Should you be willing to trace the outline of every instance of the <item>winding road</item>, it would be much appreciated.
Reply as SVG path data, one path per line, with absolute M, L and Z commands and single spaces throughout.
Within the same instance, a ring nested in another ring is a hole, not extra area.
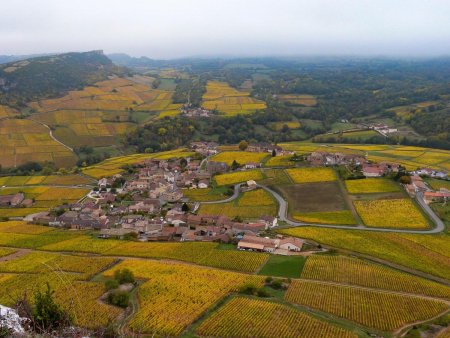
M 288 203 L 280 194 L 268 187 L 257 183 L 257 186 L 269 192 L 277 201 L 279 205 L 278 214 L 279 220 L 284 222 L 293 227 L 308 226 L 339 229 L 358 230 L 362 230 L 380 232 L 405 233 L 416 234 L 432 234 L 439 233 L 445 230 L 445 226 L 441 219 L 440 219 L 426 203 L 423 198 L 423 194 L 419 192 L 416 196 L 416 200 L 427 215 L 432 219 L 436 226 L 432 229 L 424 230 L 395 229 L 389 228 L 373 228 L 362 225 L 354 226 L 345 225 L 327 224 L 308 223 L 304 222 L 294 221 L 288 218 Z M 218 201 L 202 202 L 200 204 L 217 204 L 230 202 L 237 198 L 239 195 L 241 183 L 234 185 L 234 192 L 232 196 L 226 199 Z

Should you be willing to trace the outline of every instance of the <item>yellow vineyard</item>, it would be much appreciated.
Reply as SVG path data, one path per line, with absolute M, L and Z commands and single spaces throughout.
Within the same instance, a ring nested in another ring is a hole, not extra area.
M 328 168 L 295 168 L 291 169 L 286 170 L 289 175 L 294 183 L 309 183 L 320 182 L 335 181 L 337 178 L 336 173 L 332 169 Z

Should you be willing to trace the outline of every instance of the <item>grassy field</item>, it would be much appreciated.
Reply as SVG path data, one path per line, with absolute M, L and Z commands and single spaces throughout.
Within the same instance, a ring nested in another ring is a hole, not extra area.
M 425 180 L 432 189 L 437 190 L 441 189 L 442 188 L 449 190 L 450 190 L 450 180 L 446 180 L 434 179 L 430 178 Z
M 450 259 L 449 235 L 445 234 L 430 235 L 418 234 L 408 234 L 378 233 L 360 230 L 331 229 L 309 227 L 305 228 L 295 228 L 280 230 L 283 234 L 310 239 L 323 244 L 356 252 L 392 262 L 406 267 L 414 269 L 440 277 L 448 279 L 450 275 Z
M 290 160 L 293 157 L 290 155 L 285 155 L 287 156 L 282 156 L 270 157 L 269 160 L 264 163 L 264 166 L 267 167 L 279 167 L 287 166 L 285 167 L 291 166 L 295 164 L 296 163 Z
M 270 154 L 266 153 L 249 152 L 241 151 L 225 151 L 211 157 L 210 161 L 221 162 L 227 163 L 230 167 L 234 160 L 235 161 L 240 164 L 243 165 L 250 163 L 260 163 Z
M 314 282 L 294 280 L 291 284 L 286 294 L 285 300 L 333 314 L 339 317 L 348 319 L 362 325 L 384 331 L 391 331 L 400 328 L 406 324 L 435 317 L 448 309 L 447 304 L 443 302 L 410 296 L 389 293 L 373 290 Z
M 302 256 L 291 256 L 271 255 L 266 263 L 259 272 L 260 275 L 272 276 L 276 277 L 299 278 L 306 260 L 306 258 Z
M 336 173 L 330 168 L 294 168 L 292 169 L 287 169 L 286 171 L 293 181 L 295 183 L 305 183 L 324 182 L 335 181 L 337 178 Z
M 246 219 L 254 219 L 263 216 L 276 216 L 278 206 L 271 194 L 261 189 L 243 193 L 240 198 L 230 202 L 213 204 L 202 204 L 199 209 L 198 214 L 203 215 L 225 215 L 231 218 L 240 217 Z
M 250 97 L 250 91 L 239 91 L 231 87 L 226 82 L 212 81 L 208 81 L 205 94 L 203 96 L 202 107 L 212 110 L 217 110 L 223 113 L 227 116 L 233 116 L 239 114 L 247 114 L 255 112 L 257 110 L 265 109 L 266 105 L 264 101 L 258 100 Z
M 44 126 L 36 122 L 23 119 L 6 119 L 0 121 L 0 143 L 2 146 L 0 149 L 0 165 L 3 167 L 14 167 L 32 161 L 41 163 L 48 162 L 54 162 L 57 166 L 69 168 L 76 164 L 76 156 L 69 150 L 51 138 L 49 134 L 49 130 Z
M 350 194 L 358 194 L 377 193 L 392 192 L 396 192 L 400 190 L 400 186 L 391 179 L 383 178 L 365 178 L 367 179 L 350 180 L 346 180 L 345 183 L 347 190 Z
M 373 227 L 396 228 L 421 229 L 429 228 L 429 224 L 427 220 L 420 211 L 410 199 L 391 199 L 387 200 L 379 200 L 357 201 L 353 202 L 358 213 L 366 226 Z
M 270 128 L 275 131 L 281 131 L 286 125 L 288 129 L 298 129 L 301 127 L 301 123 L 298 121 L 284 121 L 280 122 L 272 122 L 268 124 L 269 128 Z
M 210 337 L 253 337 L 270 338 L 274 336 L 274 328 L 276 328 L 276 337 L 293 338 L 298 337 L 319 338 L 332 338 L 337 337 L 348 338 L 357 336 L 349 331 L 337 327 L 306 314 L 288 306 L 273 302 L 264 300 L 239 297 L 234 297 L 208 318 L 197 328 L 196 333 L 201 336 Z
M 219 201 L 227 198 L 227 197 L 224 193 L 223 189 L 216 189 L 208 188 L 206 189 L 183 189 L 183 195 L 189 199 L 189 200 L 197 202 L 212 201 Z
M 249 180 L 258 180 L 263 179 L 263 175 L 260 170 L 247 170 L 245 171 L 241 171 L 222 174 L 214 176 L 214 179 L 218 186 L 229 185 L 248 181 Z

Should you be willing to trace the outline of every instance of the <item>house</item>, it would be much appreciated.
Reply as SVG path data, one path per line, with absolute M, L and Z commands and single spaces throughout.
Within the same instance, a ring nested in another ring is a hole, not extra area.
M 268 252 L 274 252 L 278 246 L 277 241 L 279 240 L 274 239 L 259 237 L 251 235 L 244 235 L 244 237 L 239 241 L 238 245 L 238 249 L 247 250 L 252 250 Z
M 183 193 L 179 190 L 174 190 L 170 191 L 166 191 L 161 194 L 161 198 L 166 201 L 169 202 L 176 202 L 183 198 Z
M 108 180 L 107 178 L 103 178 L 99 180 L 98 183 L 99 188 L 106 188 L 108 185 Z
M 209 184 L 209 180 L 203 179 L 205 180 L 200 180 L 197 186 L 198 186 L 199 189 L 204 189 L 208 188 Z
M 222 162 L 208 161 L 206 166 L 206 170 L 212 175 L 219 173 L 223 173 L 227 172 L 229 168 L 227 164 L 228 163 Z
M 266 226 L 266 230 L 274 227 L 278 225 L 278 220 L 276 217 L 268 216 L 262 216 L 259 221 L 260 222 L 264 222 Z
M 442 190 L 435 192 L 428 191 L 424 193 L 424 199 L 426 203 L 437 202 L 445 202 L 449 200 L 450 198 L 450 191 L 445 189 L 442 189 Z
M 365 164 L 367 165 L 363 165 L 362 170 L 363 175 L 367 177 L 380 177 L 386 174 L 387 170 L 387 166 L 379 164 Z
M 259 168 L 261 167 L 261 163 L 252 162 L 248 162 L 250 163 L 245 164 L 245 169 L 252 169 Z
M 279 248 L 282 249 L 290 251 L 300 252 L 302 248 L 304 241 L 298 238 L 291 237 L 287 237 L 289 238 L 286 238 L 279 240 Z
M 10 206 L 14 207 L 18 206 L 24 201 L 25 197 L 26 196 L 22 193 L 20 192 L 12 195 L 8 195 L 0 196 L 0 206 Z
M 262 143 L 257 143 L 249 144 L 249 145 L 246 150 L 250 152 L 268 152 L 272 153 L 274 151 L 277 153 L 282 151 L 282 148 L 279 146 L 273 145 L 269 143 L 265 142 L 260 142 Z

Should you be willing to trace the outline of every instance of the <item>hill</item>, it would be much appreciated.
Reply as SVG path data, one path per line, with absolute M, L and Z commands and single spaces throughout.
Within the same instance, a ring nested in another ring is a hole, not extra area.
M 81 88 L 89 84 L 105 79 L 115 68 L 112 62 L 104 55 L 102 51 L 93 51 L 81 53 L 70 53 L 39 57 L 16 61 L 0 65 L 0 102 L 12 105 L 21 106 L 25 102 L 34 100 L 38 98 L 59 96 L 67 91 Z

